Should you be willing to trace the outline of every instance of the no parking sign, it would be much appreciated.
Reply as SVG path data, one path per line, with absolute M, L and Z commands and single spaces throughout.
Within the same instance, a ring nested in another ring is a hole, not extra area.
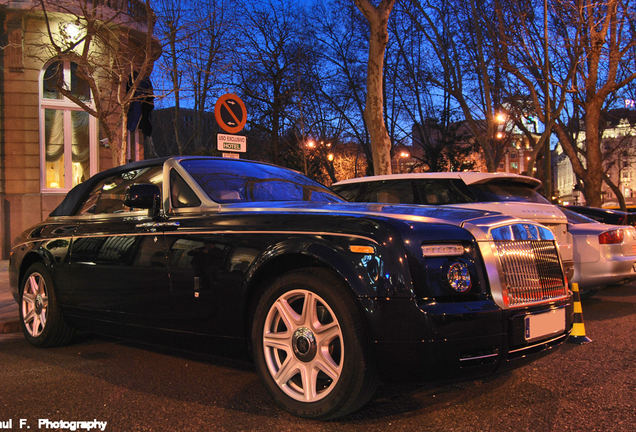
M 237 95 L 231 94 L 225 94 L 218 99 L 215 105 L 215 118 L 220 127 L 227 132 L 232 134 L 237 133 L 242 130 L 246 123 L 247 117 L 246 108 L 244 103 Z

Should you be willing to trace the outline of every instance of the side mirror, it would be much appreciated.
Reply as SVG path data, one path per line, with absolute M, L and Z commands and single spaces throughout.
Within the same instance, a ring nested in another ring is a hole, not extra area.
M 134 184 L 127 187 L 124 196 L 124 205 L 131 208 L 144 209 L 148 209 L 148 215 L 152 218 L 158 217 L 162 206 L 161 197 L 161 192 L 158 186 L 153 184 Z

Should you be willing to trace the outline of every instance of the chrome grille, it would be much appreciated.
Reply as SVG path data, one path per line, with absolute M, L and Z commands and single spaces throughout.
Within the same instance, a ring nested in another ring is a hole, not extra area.
M 535 240 L 509 241 L 494 241 L 504 276 L 504 301 L 510 306 L 518 306 L 527 304 L 547 301 L 568 295 L 568 289 L 564 281 L 557 250 L 553 241 L 543 240 Z

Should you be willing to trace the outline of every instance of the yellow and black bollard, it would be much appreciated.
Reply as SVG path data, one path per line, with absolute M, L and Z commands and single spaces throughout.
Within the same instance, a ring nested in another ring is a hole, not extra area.
M 592 342 L 592 340 L 586 336 L 583 318 L 581 302 L 579 289 L 577 283 L 572 283 L 572 289 L 574 296 L 574 317 L 573 328 L 569 338 L 568 338 L 567 342 L 581 344 Z

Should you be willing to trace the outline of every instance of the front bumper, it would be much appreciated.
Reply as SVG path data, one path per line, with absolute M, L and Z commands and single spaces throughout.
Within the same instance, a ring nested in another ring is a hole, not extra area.
M 546 355 L 566 340 L 571 331 L 573 320 L 573 304 L 570 298 L 541 305 L 506 310 L 502 310 L 491 300 L 456 303 L 440 303 L 432 301 L 398 300 L 389 299 L 364 302 L 365 310 L 373 312 L 368 316 L 373 355 L 383 379 L 400 379 L 433 381 L 475 378 L 522 365 Z M 565 319 L 565 330 L 531 341 L 525 339 L 525 316 L 552 311 L 563 308 Z

